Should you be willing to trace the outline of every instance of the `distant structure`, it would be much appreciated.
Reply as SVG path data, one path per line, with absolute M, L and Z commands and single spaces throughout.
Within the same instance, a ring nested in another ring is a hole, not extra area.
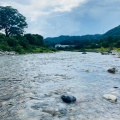
M 65 45 L 57 44 L 56 43 L 55 48 L 62 48 L 71 47 L 75 47 L 75 45 Z

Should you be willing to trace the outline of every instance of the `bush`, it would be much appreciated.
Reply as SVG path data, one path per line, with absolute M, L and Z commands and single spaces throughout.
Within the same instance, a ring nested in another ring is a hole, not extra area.
M 13 50 L 19 53 L 20 54 L 26 53 L 25 52 L 25 51 L 22 46 L 19 45 L 19 46 L 14 47 Z
M 9 46 L 13 47 L 18 46 L 19 42 L 18 44 L 18 40 L 12 37 L 11 37 L 7 39 L 7 42 Z

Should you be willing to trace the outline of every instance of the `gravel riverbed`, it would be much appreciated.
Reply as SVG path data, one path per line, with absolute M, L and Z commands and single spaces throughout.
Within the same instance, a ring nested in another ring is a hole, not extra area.
M 102 55 L 99 53 L 91 53 L 83 54 L 79 52 L 58 52 L 56 53 L 30 54 L 24 55 L 15 55 L 7 56 L 9 55 L 0 56 L 0 120 L 120 120 L 120 58 L 116 58 L 112 55 Z M 75 103 L 70 104 L 64 103 L 61 99 L 61 95 L 68 94 L 75 96 L 77 100 Z M 102 98 L 103 94 L 111 94 L 117 96 L 117 102 L 113 103 Z M 116 68 L 116 73 L 114 74 L 108 73 L 107 70 L 112 67 Z

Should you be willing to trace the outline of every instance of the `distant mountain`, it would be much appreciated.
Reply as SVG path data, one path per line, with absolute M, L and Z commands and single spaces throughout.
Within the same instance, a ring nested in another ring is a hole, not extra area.
M 73 42 L 76 43 L 73 41 L 77 41 L 75 42 L 80 41 L 87 41 L 91 40 L 89 41 L 93 40 L 94 41 L 100 38 L 101 35 L 97 34 L 95 35 L 90 35 L 76 36 L 62 36 L 64 35 L 57 37 L 50 37 L 45 39 L 45 42 L 51 42 L 56 44 L 60 44 L 64 41 L 68 41 L 70 43 L 68 44 L 73 44 Z
M 70 39 L 70 36 L 64 36 L 62 35 L 58 37 L 49 37 L 44 40 L 47 42 L 52 42 L 56 44 L 58 44 L 65 40 Z
M 108 31 L 104 34 L 100 35 L 100 34 L 91 35 L 75 36 L 62 36 L 64 35 L 57 37 L 50 37 L 45 39 L 45 42 L 48 47 L 55 46 L 55 44 L 69 45 L 73 45 L 80 46 L 77 48 L 84 48 L 86 46 L 90 48 L 91 45 L 92 48 L 99 47 L 120 47 L 120 25 Z
M 114 36 L 120 36 L 120 25 L 108 31 L 104 34 L 102 35 L 103 37 Z

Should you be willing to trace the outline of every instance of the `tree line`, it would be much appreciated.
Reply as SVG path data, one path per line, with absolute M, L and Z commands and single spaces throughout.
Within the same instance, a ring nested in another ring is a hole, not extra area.
M 73 38 L 64 40 L 59 43 L 62 45 L 75 45 L 74 47 L 64 48 L 59 48 L 57 49 L 64 50 L 80 50 L 89 49 L 87 50 L 92 49 L 92 50 L 96 49 L 100 49 L 103 48 L 107 49 L 112 50 L 116 48 L 120 48 L 120 36 L 114 36 L 102 37 L 102 36 L 96 39 L 90 39 L 92 38 L 88 39 L 83 39 L 85 40 L 77 39 L 77 40 Z M 54 45 L 54 43 L 51 43 L 51 45 Z
M 55 46 L 55 44 L 68 45 L 74 45 L 74 47 L 61 48 L 57 48 L 57 49 L 62 50 L 74 50 L 89 49 L 99 49 L 103 48 L 111 50 L 115 48 L 120 48 L 120 29 L 119 25 L 118 27 L 117 27 L 113 29 L 112 28 L 112 32 L 111 33 L 111 29 L 110 31 L 107 32 L 107 36 L 106 33 L 102 35 L 92 35 L 76 36 L 62 36 L 51 38 L 49 38 L 45 39 L 47 45 L 50 46 Z M 119 31 L 119 35 L 113 34 L 113 33 L 117 33 L 118 34 L 117 30 L 118 31 Z M 117 28 L 119 27 L 119 29 Z
M 35 52 L 36 49 L 36 52 L 40 52 L 44 51 L 41 49 L 45 47 L 44 41 L 42 36 L 37 34 L 25 34 L 24 36 L 14 37 L 13 36 L 7 37 L 3 34 L 0 34 L 0 50 L 7 51 L 15 51 L 19 53 L 34 52 Z

